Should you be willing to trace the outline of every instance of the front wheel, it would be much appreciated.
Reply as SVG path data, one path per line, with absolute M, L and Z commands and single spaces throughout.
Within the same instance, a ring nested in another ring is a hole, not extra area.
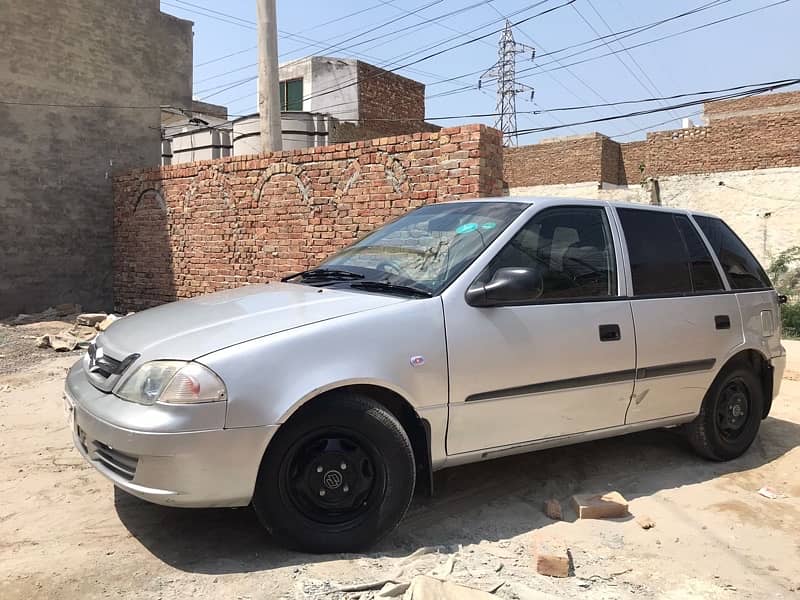
M 715 461 L 724 461 L 736 458 L 743 454 L 755 440 L 763 414 L 764 398 L 763 390 L 759 380 L 752 370 L 741 364 L 726 368 L 719 374 L 705 396 L 700 413 L 694 421 L 686 426 L 689 442 L 700 455 Z
M 348 552 L 362 549 L 372 544 L 395 528 L 407 510 L 413 495 L 415 480 L 415 465 L 411 443 L 401 424 L 385 407 L 365 396 L 344 393 L 328 397 L 300 411 L 281 427 L 271 442 L 261 465 L 252 504 L 260 520 L 279 542 L 293 549 L 317 553 Z

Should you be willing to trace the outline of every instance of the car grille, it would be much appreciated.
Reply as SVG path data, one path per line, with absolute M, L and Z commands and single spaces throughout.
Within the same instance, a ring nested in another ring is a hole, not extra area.
M 98 441 L 93 441 L 94 449 L 92 459 L 101 463 L 104 467 L 127 480 L 132 481 L 135 476 L 138 463 L 138 458 L 120 452 Z
M 121 376 L 125 371 L 139 356 L 139 354 L 132 354 L 120 360 L 107 354 L 102 346 L 94 342 L 88 348 L 87 356 L 84 362 L 84 367 L 87 375 L 91 383 L 97 388 L 105 392 L 110 392 Z
M 98 374 L 105 378 L 118 373 L 119 368 L 122 363 L 123 362 L 106 355 L 101 359 L 95 362 L 93 372 Z

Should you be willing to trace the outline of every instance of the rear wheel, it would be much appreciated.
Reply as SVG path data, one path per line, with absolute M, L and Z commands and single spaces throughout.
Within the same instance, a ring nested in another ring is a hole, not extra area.
M 718 376 L 707 393 L 698 417 L 686 427 L 689 441 L 695 450 L 701 455 L 712 460 L 721 461 L 731 460 L 743 454 L 753 442 L 758 432 L 763 412 L 764 400 L 763 389 L 757 376 L 745 365 L 738 364 L 725 368 Z
M 351 394 L 339 394 L 301 411 L 279 429 L 262 461 L 253 501 L 259 519 L 278 541 L 291 548 L 311 552 L 344 552 L 358 550 L 372 544 L 395 528 L 410 505 L 415 483 L 415 468 L 412 447 L 406 432 L 394 416 L 383 406 L 367 397 Z

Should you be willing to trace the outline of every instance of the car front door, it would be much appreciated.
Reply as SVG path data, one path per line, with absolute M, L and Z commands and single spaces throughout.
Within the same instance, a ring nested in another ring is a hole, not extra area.
M 618 255 L 615 251 L 609 209 L 601 204 L 547 207 L 532 216 L 482 269 L 474 282 L 467 271 L 466 284 L 487 283 L 500 268 L 511 267 L 536 269 L 542 275 L 540 295 L 535 300 L 509 306 L 474 307 L 466 303 L 463 287 L 453 286 L 443 296 L 447 341 L 450 387 L 450 404 L 446 451 L 451 455 L 501 447 L 623 425 L 633 387 L 635 358 L 633 326 L 629 300 L 620 295 Z

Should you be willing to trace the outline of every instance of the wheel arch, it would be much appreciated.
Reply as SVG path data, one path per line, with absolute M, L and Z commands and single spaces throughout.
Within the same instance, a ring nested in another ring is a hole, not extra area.
M 395 416 L 407 434 L 412 445 L 417 473 L 417 488 L 430 496 L 433 492 L 433 472 L 431 454 L 431 428 L 427 420 L 419 416 L 411 403 L 397 391 L 374 383 L 348 383 L 326 389 L 306 399 L 295 407 L 282 423 L 286 423 L 297 418 L 305 412 L 313 409 L 332 397 L 344 393 L 360 394 L 368 397 L 380 404 Z
M 771 408 L 773 392 L 773 368 L 768 358 L 761 351 L 751 348 L 747 348 L 739 351 L 729 357 L 721 368 L 717 376 L 714 381 L 723 373 L 734 366 L 745 366 L 753 370 L 761 383 L 762 389 L 764 396 L 764 403 L 762 419 L 767 417 Z

